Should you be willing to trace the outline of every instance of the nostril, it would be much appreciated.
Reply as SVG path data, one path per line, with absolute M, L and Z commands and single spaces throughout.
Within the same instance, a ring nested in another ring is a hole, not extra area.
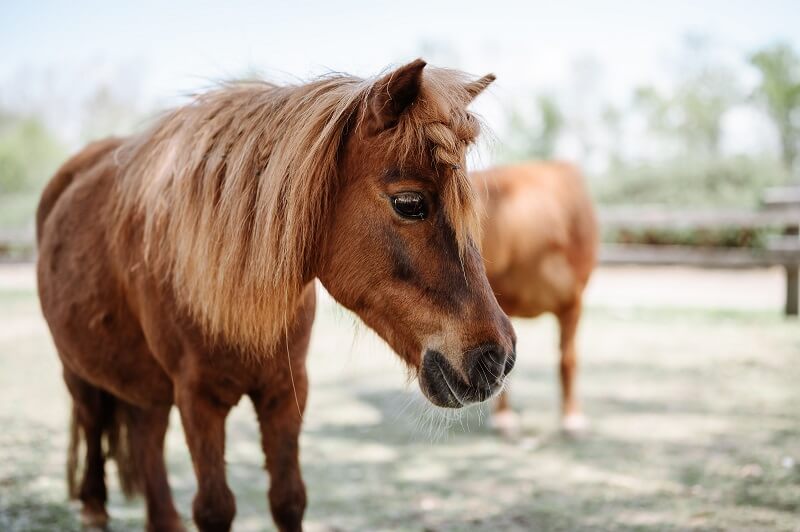
M 493 367 L 498 367 L 502 368 L 505 363 L 506 357 L 503 351 L 498 346 L 494 346 L 486 352 L 485 357 L 489 363 Z
M 508 375 L 513 369 L 515 364 L 516 358 L 515 352 L 512 352 L 507 356 L 505 360 L 503 372 L 504 376 Z
M 507 362 L 507 358 L 504 350 L 498 345 L 493 343 L 489 343 L 474 349 L 469 352 L 466 359 L 470 383 L 474 386 L 485 387 L 492 387 L 502 380 L 506 374 L 505 370 Z

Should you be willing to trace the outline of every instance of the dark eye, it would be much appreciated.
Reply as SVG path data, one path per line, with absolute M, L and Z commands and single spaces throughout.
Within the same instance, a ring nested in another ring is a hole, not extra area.
M 423 195 L 417 192 L 402 192 L 395 195 L 391 196 L 391 202 L 394 209 L 399 215 L 405 218 L 423 220 L 428 214 L 425 198 Z

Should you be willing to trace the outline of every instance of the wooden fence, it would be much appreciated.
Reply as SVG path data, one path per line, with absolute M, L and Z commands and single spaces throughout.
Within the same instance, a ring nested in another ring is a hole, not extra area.
M 35 256 L 35 236 L 33 230 L 0 230 L 0 263 L 19 262 L 28 262 L 33 260 Z
M 775 229 L 778 236 L 770 240 L 762 247 L 721 247 L 674 245 L 655 245 L 604 243 L 601 248 L 600 261 L 606 265 L 671 266 L 729 269 L 759 268 L 779 266 L 784 268 L 786 275 L 785 314 L 794 316 L 798 315 L 798 273 L 800 266 L 800 186 L 773 188 L 765 192 L 762 209 L 756 210 L 714 210 L 692 211 L 645 208 L 626 208 L 600 211 L 600 221 L 604 231 L 640 232 L 645 231 L 683 231 L 744 229 L 748 230 Z M 0 232 L 0 262 L 16 262 L 31 261 L 35 258 L 34 234 L 30 231 Z
M 604 243 L 601 249 L 600 260 L 602 264 L 611 265 L 668 266 L 684 266 L 725 269 L 738 269 L 782 266 L 786 274 L 785 313 L 791 316 L 798 316 L 798 270 L 800 266 L 800 240 L 798 236 L 800 224 L 800 187 L 783 187 L 765 192 L 762 208 L 754 211 L 734 210 L 715 210 L 693 211 L 639 208 L 607 210 L 601 211 L 600 218 L 604 231 L 621 231 L 625 232 L 723 230 L 739 229 L 748 230 L 774 229 L 777 236 L 769 239 L 764 247 L 722 247 L 679 245 L 624 244 Z

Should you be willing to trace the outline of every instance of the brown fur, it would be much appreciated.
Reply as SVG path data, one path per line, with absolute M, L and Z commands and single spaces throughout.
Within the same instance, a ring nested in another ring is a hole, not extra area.
M 260 82 L 235 85 L 199 96 L 194 104 L 176 109 L 145 134 L 127 142 L 117 151 L 117 159 L 123 167 L 114 229 L 123 243 L 125 230 L 133 223 L 144 225 L 145 259 L 155 263 L 152 267 L 169 275 L 179 298 L 212 336 L 221 335 L 255 350 L 265 350 L 285 325 L 284 311 L 297 301 L 313 267 L 312 254 L 318 247 L 337 182 L 339 150 L 348 128 L 373 91 L 373 81 L 336 74 L 305 85 L 282 87 Z M 417 104 L 400 118 L 382 148 L 399 155 L 398 164 L 423 159 L 422 150 L 432 149 L 438 161 L 450 166 L 462 164 L 465 149 L 479 134 L 476 119 L 462 109 L 469 99 L 462 74 L 442 69 L 429 69 Z M 454 171 L 442 166 L 442 197 L 449 220 L 462 250 L 478 228 L 473 195 L 463 170 Z
M 487 78 L 469 84 L 461 73 L 427 68 L 418 60 L 374 80 L 335 75 L 303 85 L 281 87 L 260 82 L 224 87 L 164 116 L 151 130 L 129 139 L 110 139 L 89 146 L 62 166 L 44 191 L 37 215 L 39 293 L 42 307 L 62 362 L 86 449 L 86 466 L 78 493 L 87 524 L 106 522 L 103 441 L 123 429 L 130 452 L 121 469 L 138 473 L 146 497 L 149 529 L 174 530 L 182 528 L 170 495 L 163 458 L 163 441 L 172 404 L 178 407 L 199 484 L 192 511 L 199 530 L 228 530 L 235 514 L 235 501 L 225 479 L 224 424 L 228 411 L 246 394 L 254 403 L 262 431 L 262 443 L 272 481 L 268 498 L 273 517 L 281 530 L 300 529 L 306 495 L 299 468 L 298 439 L 307 392 L 305 360 L 315 308 L 314 278 L 318 278 L 331 294 L 378 332 L 419 375 L 422 390 L 435 402 L 451 407 L 486 398 L 497 389 L 513 364 L 514 331 L 492 295 L 474 241 L 477 222 L 474 193 L 463 169 L 466 148 L 478 133 L 477 122 L 465 109 Z M 424 221 L 403 219 L 392 209 L 392 196 L 405 191 L 416 191 L 427 199 L 431 215 Z M 475 380 L 477 366 L 495 371 L 485 386 Z
M 555 162 L 541 162 L 494 168 L 472 174 L 473 183 L 481 195 L 485 214 L 482 252 L 489 281 L 502 308 L 510 316 L 533 318 L 543 313 L 552 313 L 558 318 L 561 331 L 560 345 L 562 354 L 560 368 L 564 417 L 579 415 L 579 409 L 574 387 L 577 363 L 575 336 L 580 315 L 582 295 L 596 262 L 598 233 L 594 209 L 578 169 L 568 164 Z M 499 403 L 498 411 L 508 410 L 508 401 L 504 394 Z

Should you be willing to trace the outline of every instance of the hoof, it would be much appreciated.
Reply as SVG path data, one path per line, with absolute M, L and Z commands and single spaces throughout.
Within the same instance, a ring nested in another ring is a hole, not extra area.
M 510 439 L 518 439 L 521 433 L 521 419 L 519 415 L 510 409 L 496 412 L 492 415 L 490 423 L 491 428 L 499 433 L 504 437 Z
M 80 519 L 82 527 L 85 531 L 104 531 L 108 530 L 108 525 L 109 517 L 104 508 L 93 508 L 85 506 L 81 510 Z
M 588 419 L 581 413 L 572 413 L 563 417 L 561 423 L 561 429 L 565 434 L 576 435 L 585 432 L 588 428 Z

